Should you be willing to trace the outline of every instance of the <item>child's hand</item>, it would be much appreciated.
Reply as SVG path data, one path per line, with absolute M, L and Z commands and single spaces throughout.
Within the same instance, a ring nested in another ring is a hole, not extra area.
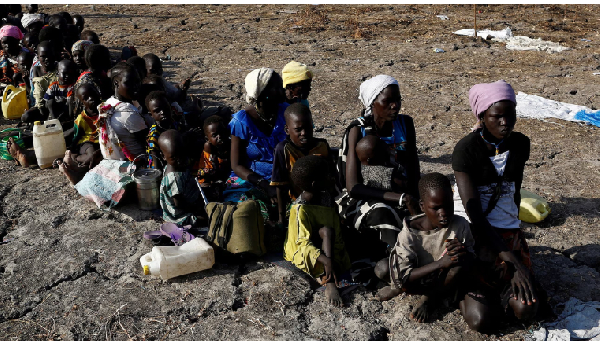
M 419 208 L 419 204 L 417 200 L 415 198 L 408 194 L 406 194 L 403 199 L 403 201 L 405 205 L 409 211 L 411 215 L 416 215 L 420 212 Z
M 450 268 L 456 266 L 460 262 L 462 258 L 466 253 L 464 246 L 459 240 L 455 238 L 456 239 L 446 239 L 446 249 L 445 253 L 439 261 L 442 268 Z

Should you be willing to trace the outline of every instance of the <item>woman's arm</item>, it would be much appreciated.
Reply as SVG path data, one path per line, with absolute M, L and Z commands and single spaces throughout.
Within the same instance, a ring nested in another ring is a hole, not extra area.
M 407 143 L 405 147 L 408 155 L 406 168 L 407 176 L 409 180 L 408 189 L 409 193 L 414 196 L 418 196 L 418 182 L 420 178 L 420 167 L 417 150 L 416 141 L 416 133 L 413 119 L 410 117 L 405 117 L 405 121 L 407 137 Z
M 270 198 L 277 198 L 277 195 L 275 187 L 271 187 L 269 182 L 261 177 L 261 176 L 245 166 L 244 163 L 247 157 L 245 150 L 245 144 L 248 143 L 233 134 L 231 137 L 231 167 L 236 175 L 256 186 L 258 186 L 265 190 Z

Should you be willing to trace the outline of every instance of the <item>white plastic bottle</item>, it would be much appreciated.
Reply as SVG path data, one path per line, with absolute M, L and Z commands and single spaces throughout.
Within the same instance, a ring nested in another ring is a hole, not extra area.
M 198 237 L 180 246 L 157 246 L 153 247 L 152 252 L 146 254 L 139 259 L 144 270 L 144 275 L 158 275 L 165 280 L 178 276 L 209 269 L 214 265 L 215 260 L 213 248 L 204 240 Z
M 58 119 L 54 119 L 43 122 L 36 121 L 33 128 L 33 144 L 38 166 L 43 169 L 50 167 L 55 159 L 64 157 L 66 149 L 66 145 L 61 124 Z

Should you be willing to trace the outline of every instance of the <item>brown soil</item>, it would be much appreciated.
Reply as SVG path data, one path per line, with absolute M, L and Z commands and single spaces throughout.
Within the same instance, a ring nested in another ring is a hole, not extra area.
M 337 147 L 347 124 L 361 113 L 357 90 L 362 80 L 378 74 L 388 74 L 398 78 L 403 99 L 402 112 L 414 117 L 422 172 L 439 171 L 452 177 L 451 156 L 454 147 L 475 122 L 468 103 L 468 90 L 473 84 L 504 79 L 518 91 L 599 109 L 598 80 L 592 73 L 600 69 L 600 34 L 597 29 L 600 7 L 593 5 L 477 5 L 477 28 L 498 30 L 510 26 L 514 34 L 559 42 L 573 50 L 552 54 L 534 51 L 510 51 L 501 43 L 453 35 L 453 31 L 474 26 L 472 5 L 247 5 L 68 5 L 42 5 L 40 10 L 48 14 L 63 10 L 84 15 L 87 27 L 101 34 L 100 39 L 116 56 L 125 45 L 135 45 L 140 55 L 151 52 L 163 57 L 166 74 L 173 82 L 193 77 L 191 93 L 199 95 L 206 105 L 225 104 L 238 111 L 244 103 L 244 76 L 252 69 L 265 66 L 279 70 L 292 59 L 309 64 L 315 75 L 310 101 L 318 134 Z M 343 296 L 345 309 L 332 308 L 324 303 L 324 293 L 313 291 L 302 277 L 260 261 L 241 267 L 217 264 L 212 270 L 164 282 L 144 277 L 138 259 L 152 248 L 141 236 L 142 231 L 157 229 L 157 223 L 126 207 L 110 213 L 101 211 L 75 193 L 56 170 L 25 169 L 0 161 L 0 234 L 7 242 L 0 245 L 0 339 L 396 339 L 522 339 L 528 330 L 538 326 L 504 323 L 496 335 L 483 335 L 469 331 L 457 310 L 441 310 L 435 314 L 433 323 L 416 324 L 407 317 L 417 298 L 403 296 L 383 304 L 370 300 L 374 292 L 361 288 Z M 525 225 L 536 275 L 549 295 L 554 311 L 571 296 L 584 300 L 600 300 L 599 220 L 600 198 L 598 191 L 600 158 L 597 127 L 568 122 L 519 119 L 516 129 L 531 138 L 531 156 L 526 168 L 523 187 L 548 198 L 553 213 L 539 225 Z M 15 123 L 1 118 L 3 128 Z M 446 14 L 450 20 L 441 21 L 437 14 Z M 433 48 L 442 48 L 445 53 L 434 53 Z

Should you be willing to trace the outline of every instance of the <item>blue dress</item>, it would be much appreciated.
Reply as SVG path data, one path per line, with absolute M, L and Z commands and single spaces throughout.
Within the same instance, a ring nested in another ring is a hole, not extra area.
M 248 142 L 246 150 L 247 157 L 245 166 L 268 181 L 271 180 L 274 156 L 274 150 L 278 143 L 286 139 L 284 111 L 290 105 L 284 102 L 279 105 L 276 121 L 273 130 L 269 136 L 265 135 L 254 123 L 251 118 L 245 110 L 241 110 L 233 115 L 229 125 L 232 136 L 236 136 Z M 225 202 L 238 202 L 243 194 L 254 186 L 251 183 L 244 180 L 236 175 L 233 169 L 227 183 L 227 187 L 223 194 Z

